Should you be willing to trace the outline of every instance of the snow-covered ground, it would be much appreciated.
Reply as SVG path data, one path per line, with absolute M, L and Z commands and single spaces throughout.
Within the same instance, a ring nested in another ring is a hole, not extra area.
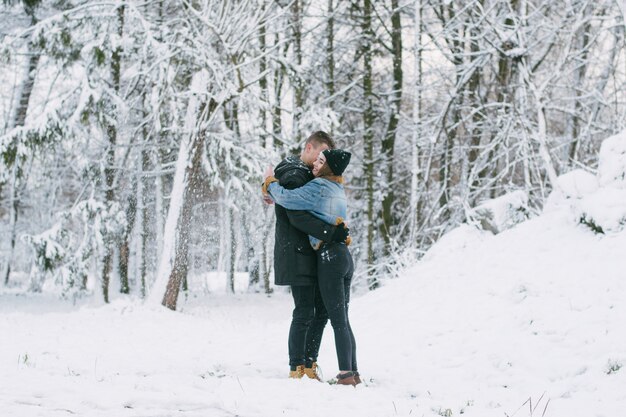
M 98 305 L 86 299 L 78 307 L 49 295 L 21 295 L 13 288 L 0 293 L 0 417 L 104 416 L 108 417 L 223 416 L 262 417 L 287 416 L 453 416 L 620 417 L 626 414 L 626 260 L 626 132 L 607 141 L 597 177 L 579 170 L 562 176 L 542 215 L 516 225 L 500 222 L 510 228 L 496 235 L 465 225 L 444 236 L 416 266 L 378 290 L 352 299 L 351 318 L 358 345 L 359 369 L 366 383 L 354 388 L 303 380 L 287 380 L 287 337 L 292 303 L 290 295 L 279 291 L 269 297 L 261 294 L 209 295 L 182 301 L 179 313 L 142 304 L 139 300 L 118 299 L 109 305 Z M 327 379 L 337 372 L 331 327 L 327 327 L 319 361 Z M 500 205 L 511 211 L 510 199 L 504 198 L 491 205 L 494 211 Z
M 521 416 L 620 416 L 626 408 L 626 370 L 619 368 L 626 363 L 626 288 L 623 253 L 626 248 L 626 231 L 600 236 L 576 222 L 562 210 L 554 210 L 495 236 L 466 226 L 447 234 L 417 266 L 379 290 L 353 299 L 351 315 L 358 344 L 360 369 L 367 382 L 356 389 L 287 378 L 287 336 L 291 305 L 290 295 L 278 292 L 270 297 L 258 294 L 216 295 L 188 300 L 180 312 L 148 308 L 138 302 L 119 300 L 108 306 L 85 305 L 76 307 L 46 296 L 22 296 L 5 292 L 0 298 L 0 408 L 2 416 L 323 416 L 327 415 L 400 416 L 414 415 Z M 320 362 L 327 379 L 338 371 L 330 326 L 325 333 Z

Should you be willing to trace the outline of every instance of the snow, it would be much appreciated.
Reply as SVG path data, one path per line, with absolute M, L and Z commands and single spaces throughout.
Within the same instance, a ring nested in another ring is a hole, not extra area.
M 528 197 L 527 193 L 521 190 L 517 190 L 504 195 L 500 197 L 483 202 L 468 213 L 468 217 L 475 222 L 480 222 L 482 229 L 498 233 L 526 220 L 528 217 Z
M 567 209 L 572 213 L 572 217 L 584 222 L 603 232 L 616 232 L 622 230 L 626 224 L 626 131 L 603 141 L 599 157 L 598 176 L 581 170 L 575 170 L 559 177 L 557 182 L 558 187 L 550 194 L 546 204 L 546 212 L 552 210 Z
M 177 313 L 122 297 L 109 305 L 98 305 L 85 298 L 76 307 L 45 294 L 24 296 L 7 290 L 0 295 L 0 333 L 6 336 L 0 346 L 0 409 L 8 416 L 303 416 L 348 414 L 366 416 L 513 416 L 569 416 L 617 416 L 626 406 L 626 372 L 620 367 L 626 363 L 626 336 L 622 329 L 626 318 L 623 252 L 626 247 L 626 230 L 597 235 L 576 221 L 569 206 L 560 206 L 496 235 L 465 225 L 444 236 L 415 267 L 379 290 L 352 299 L 351 320 L 357 340 L 359 368 L 366 382 L 356 388 L 334 386 L 309 380 L 287 380 L 287 338 L 292 302 L 289 295 L 279 290 L 270 296 L 241 292 L 235 295 L 216 293 L 188 299 Z M 319 362 L 327 380 L 337 372 L 331 326 L 326 329 Z
M 578 200 L 597 191 L 599 185 L 597 177 L 590 173 L 580 169 L 576 169 L 558 177 L 556 189 L 552 191 L 548 198 L 545 209 L 547 211 L 553 208 L 557 208 L 561 205 L 568 204 L 567 200 L 571 199 Z
M 600 189 L 595 193 L 580 201 L 580 217 L 590 221 L 601 227 L 604 232 L 611 231 L 618 231 L 624 228 L 626 221 L 626 189 L 618 189 L 610 187 L 605 187 Z
M 626 359 L 624 253 L 626 246 L 626 190 L 621 184 L 623 135 L 604 144 L 597 176 L 578 170 L 560 176 L 542 214 L 513 226 L 505 221 L 506 207 L 525 207 L 526 195 L 515 193 L 484 203 L 504 227 L 495 235 L 467 223 L 443 236 L 416 265 L 378 290 L 354 297 L 351 303 L 351 323 L 356 336 L 359 367 L 364 383 L 355 388 L 287 378 L 287 338 L 292 306 L 291 296 L 279 288 L 270 296 L 245 291 L 246 274 L 237 274 L 237 294 L 226 294 L 225 274 L 210 272 L 203 274 L 206 295 L 181 297 L 177 313 L 134 298 L 119 295 L 107 306 L 86 297 L 63 301 L 49 293 L 25 294 L 17 287 L 0 289 L 0 404 L 3 416 L 212 416 L 289 416 L 308 417 L 328 415 L 391 416 L 534 416 L 559 417 L 620 416 L 626 407 Z M 338 372 L 331 327 L 326 328 L 319 359 L 326 380 Z M 591 221 L 603 231 L 589 227 Z
M 619 188 L 626 188 L 626 129 L 620 133 L 604 140 L 601 147 L 599 155 L 599 180 L 601 185 L 606 186 L 610 185 Z

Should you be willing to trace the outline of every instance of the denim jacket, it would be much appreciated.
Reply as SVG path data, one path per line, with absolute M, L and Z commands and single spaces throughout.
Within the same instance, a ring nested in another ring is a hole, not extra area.
M 347 214 L 347 204 L 344 187 L 341 183 L 322 177 L 318 177 L 299 188 L 288 190 L 274 182 L 269 185 L 268 190 L 269 194 L 274 201 L 287 209 L 294 210 L 305 210 L 310 211 L 313 215 L 326 222 L 334 225 L 344 221 Z M 320 246 L 322 241 L 312 236 L 309 236 L 310 244 L 317 250 Z

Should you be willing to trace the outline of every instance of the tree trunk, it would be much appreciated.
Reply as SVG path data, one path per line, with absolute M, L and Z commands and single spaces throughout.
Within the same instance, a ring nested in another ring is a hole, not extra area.
M 537 105 L 537 116 L 538 126 L 537 139 L 539 143 L 539 153 L 544 163 L 544 167 L 546 170 L 548 177 L 553 189 L 557 189 L 558 185 L 557 181 L 558 175 L 549 152 L 547 144 L 547 124 L 545 110 L 543 103 L 539 99 L 536 105 Z
M 147 254 L 149 227 L 147 190 L 149 185 L 148 180 L 144 173 L 149 170 L 150 162 L 150 157 L 148 152 L 142 145 L 141 156 L 142 160 L 139 178 L 137 178 L 138 186 L 137 199 L 139 203 L 137 214 L 138 218 L 137 221 L 139 229 L 139 235 L 137 241 L 138 245 L 137 252 L 138 275 L 140 282 L 140 293 L 142 298 L 145 298 L 147 289 L 146 279 L 147 261 L 146 262 Z M 147 132 L 144 132 L 144 144 L 147 137 Z
M 421 128 L 422 74 L 422 5 L 421 0 L 416 0 L 414 5 L 415 9 L 414 22 L 415 27 L 414 54 L 416 73 L 415 78 L 413 112 L 413 133 L 411 136 L 411 179 L 409 219 L 409 245 L 414 245 L 417 237 L 418 214 L 419 158 L 419 133 Z
M 138 183 L 142 179 L 134 177 L 133 180 L 133 186 L 130 194 L 126 211 L 127 226 L 125 230 L 120 247 L 119 259 L 120 287 L 120 293 L 126 294 L 130 294 L 129 275 L 128 267 L 129 269 L 130 243 L 131 235 L 134 228 L 138 212 L 137 201 L 137 195 L 139 186 Z
M 385 179 L 387 185 L 384 189 L 384 195 L 382 203 L 382 216 L 381 233 L 385 241 L 384 252 L 385 256 L 389 255 L 391 250 L 390 245 L 392 229 L 396 222 L 393 213 L 393 206 L 395 199 L 394 190 L 394 158 L 397 129 L 400 120 L 401 108 L 403 75 L 402 64 L 402 30 L 400 9 L 398 0 L 391 0 L 392 11 L 391 20 L 392 24 L 391 41 L 392 39 L 393 79 L 393 90 L 391 96 L 391 112 L 385 136 L 382 141 L 381 152 L 384 157 L 384 164 L 386 172 Z
M 573 114 L 568 115 L 566 133 L 571 141 L 568 152 L 569 164 L 571 167 L 578 159 L 577 155 L 580 141 L 580 115 L 582 112 L 582 102 L 581 92 L 587 70 L 589 50 L 588 48 L 590 40 L 589 32 L 591 27 L 591 22 L 588 22 L 583 25 L 581 30 L 576 35 L 577 50 L 581 51 L 581 57 L 576 60 L 578 66 L 574 71 L 573 91 L 572 92 L 574 98 L 573 109 Z
M 105 199 L 107 207 L 111 207 L 115 200 L 114 180 L 115 178 L 115 153 L 117 142 L 117 120 L 112 123 L 108 123 L 106 130 L 107 137 L 109 142 L 106 152 L 106 165 L 104 169 L 105 183 Z M 109 293 L 110 273 L 112 269 L 114 240 L 110 235 L 107 239 L 103 261 L 102 282 L 102 290 L 105 303 L 109 303 Z M 111 79 L 114 93 L 118 96 L 120 91 L 122 46 L 120 44 L 113 52 L 111 58 Z M 118 28 L 118 34 L 122 39 L 123 35 L 124 16 L 125 6 L 121 6 L 117 8 Z M 111 103 L 115 116 L 111 116 L 114 120 L 117 119 L 117 110 L 115 105 Z
M 332 97 L 335 93 L 335 71 L 334 48 L 334 24 L 335 20 L 334 15 L 334 6 L 333 4 L 334 0 L 328 0 L 327 12 L 328 16 L 327 27 L 327 40 L 326 51 L 328 78 L 326 84 L 329 97 Z
M 293 128 L 292 135 L 293 145 L 297 151 L 299 147 L 301 134 L 300 129 L 300 120 L 302 115 L 304 103 L 304 86 L 303 76 L 300 72 L 302 69 L 303 58 L 302 47 L 302 26 L 303 0 L 294 0 L 291 7 L 292 15 L 292 24 L 295 59 L 297 69 L 293 75 L 293 82 L 295 107 L 293 113 Z
M 165 293 L 162 300 L 162 305 L 172 310 L 176 310 L 179 291 L 183 282 L 186 278 L 188 270 L 188 252 L 194 195 L 200 187 L 201 159 L 204 146 L 206 132 L 200 131 L 192 141 L 190 149 L 186 149 L 181 146 L 180 152 L 187 152 L 178 158 L 184 158 L 190 161 L 184 172 L 185 184 L 182 195 L 182 211 L 176 226 L 174 263 L 170 273 Z M 173 200 L 170 204 L 170 211 L 175 209 Z M 210 113 L 215 109 L 215 105 L 211 103 Z M 168 224 L 172 220 L 168 211 Z M 204 104 L 200 109 L 199 114 L 203 113 Z M 163 256 L 167 256 L 164 252 Z
M 175 250 L 174 263 L 169 276 L 165 293 L 162 300 L 162 305 L 172 310 L 176 310 L 178 297 L 182 285 L 187 275 L 188 267 L 188 243 L 191 219 L 191 213 L 192 207 L 189 189 L 188 187 L 183 196 L 183 205 L 175 239 Z M 193 157 L 191 167 L 187 168 L 186 178 L 188 178 L 193 175 L 193 169 L 201 169 L 196 164 L 200 157 L 196 157 L 196 155 L 201 155 L 201 148 L 204 142 L 204 135 L 199 135 L 194 141 L 192 148 Z
M 468 83 L 466 96 L 469 101 L 469 107 L 472 112 L 472 123 L 469 127 L 469 136 L 470 140 L 468 157 L 466 164 L 467 169 L 463 173 L 463 180 L 462 191 L 465 196 L 464 201 L 473 206 L 477 196 L 473 196 L 472 192 L 478 189 L 480 185 L 478 176 L 470 183 L 468 176 L 473 172 L 480 152 L 480 148 L 483 131 L 481 127 L 483 120 L 483 111 L 478 111 L 482 106 L 482 98 L 480 97 L 481 77 L 481 69 L 477 68 L 472 74 Z M 469 67 L 473 67 L 480 51 L 480 48 L 477 41 L 480 36 L 479 32 L 476 27 L 470 27 L 470 47 L 471 53 Z M 467 200 L 471 198 L 471 202 Z
M 610 48 L 606 47 L 606 50 L 611 51 L 607 55 L 608 57 L 605 65 L 603 69 L 597 77 L 598 81 L 592 91 L 602 95 L 611 77 L 611 74 L 615 74 L 615 67 L 617 64 L 617 60 L 623 48 L 624 40 L 624 35 L 626 31 L 626 27 L 619 25 L 614 25 L 611 31 L 613 36 L 611 40 L 612 44 Z M 601 100 L 596 100 L 589 115 L 589 119 L 584 130 L 580 135 L 584 138 L 589 138 L 591 134 L 590 129 L 596 122 L 600 111 L 604 105 Z M 575 156 L 580 146 L 580 142 L 578 142 L 573 150 Z
M 164 243 L 163 239 L 165 231 L 164 219 L 166 210 L 164 200 L 164 186 L 161 172 L 162 168 L 162 158 L 161 153 L 158 149 L 155 150 L 153 155 L 154 161 L 154 168 L 156 173 L 155 180 L 155 215 L 154 219 L 155 223 L 155 234 L 157 237 L 156 241 L 157 249 L 157 257 L 163 257 Z
M 375 260 L 374 255 L 374 231 L 375 227 L 374 198 L 374 179 L 375 175 L 374 164 L 374 135 L 373 128 L 374 122 L 373 95 L 372 44 L 374 37 L 372 29 L 372 9 L 371 0 L 364 0 L 363 5 L 363 9 L 362 32 L 364 36 L 363 51 L 363 60 L 364 70 L 363 85 L 365 108 L 363 114 L 364 134 L 363 132 L 364 152 L 364 172 L 366 179 L 366 193 L 367 239 L 367 251 L 368 285 L 370 289 L 378 288 L 379 284 L 375 271 L 374 264 Z
M 283 142 L 282 133 L 282 108 L 281 104 L 282 96 L 282 90 L 284 79 L 284 68 L 281 66 L 275 70 L 273 83 L 274 89 L 274 102 L 272 106 L 272 133 L 274 139 Z M 275 43 L 277 44 L 281 41 L 278 33 L 275 36 Z
M 18 174 L 17 157 L 12 170 L 10 193 L 11 195 L 9 216 L 10 224 L 10 246 L 9 255 L 5 264 L 4 281 L 5 286 L 8 285 L 11 271 L 11 266 L 15 250 L 17 231 L 17 225 L 19 204 L 18 187 Z
M 194 75 L 190 90 L 199 93 L 190 97 L 185 122 L 185 130 L 187 134 L 181 142 L 179 151 L 163 240 L 163 246 L 156 281 L 149 297 L 151 303 L 159 302 L 168 308 L 175 310 L 181 284 L 187 272 L 188 258 L 188 243 L 194 194 L 200 189 L 201 171 L 201 161 L 205 140 L 205 126 L 217 108 L 217 103 L 212 100 L 207 104 L 199 102 L 198 94 L 207 90 L 209 75 L 203 70 Z
M 443 131 L 445 135 L 442 145 L 442 149 L 438 159 L 438 178 L 440 190 L 438 201 L 440 212 L 439 216 L 443 222 L 447 222 L 450 218 L 449 204 L 453 187 L 451 171 L 454 147 L 456 143 L 461 117 L 461 105 L 465 86 L 462 81 L 466 70 L 464 63 L 464 39 L 465 27 L 461 26 L 445 36 L 444 39 L 449 49 L 455 73 L 455 95 L 451 97 L 449 106 L 441 120 Z M 456 4 L 452 1 L 440 5 L 439 17 L 444 28 L 451 22 L 462 24 L 455 8 Z
M 444 221 L 448 221 L 448 212 L 447 210 L 450 199 L 451 185 L 449 178 L 449 173 L 451 162 L 452 148 L 453 150 L 456 133 L 456 129 L 449 129 L 446 133 L 441 154 L 439 158 L 439 175 L 440 189 L 439 206 L 442 210 L 442 213 L 446 213 L 442 217 Z M 454 110 L 455 116 L 451 119 L 454 125 L 458 120 L 458 111 Z
M 242 216 L 241 223 L 244 228 L 243 233 L 244 244 L 246 248 L 247 258 L 247 266 L 246 270 L 249 274 L 248 281 L 248 288 L 257 291 L 260 281 L 261 276 L 260 273 L 260 257 L 257 253 L 257 248 L 255 248 L 255 242 L 252 236 L 253 231 L 250 216 L 243 210 L 240 215 Z
M 264 289 L 266 294 L 271 294 L 272 290 L 270 280 L 271 269 L 272 267 L 269 261 L 267 239 L 263 243 L 261 256 L 262 262 L 260 266 L 263 279 Z M 270 236 L 271 227 L 273 222 L 267 220 L 264 225 L 264 236 Z M 265 208 L 265 218 L 271 218 L 272 214 L 274 213 L 274 209 L 270 206 Z
M 266 135 L 268 118 L 269 96 L 268 78 L 266 73 L 267 69 L 267 30 L 264 23 L 259 29 L 259 40 L 261 57 L 259 63 L 259 72 L 263 75 L 259 81 L 259 85 L 261 90 L 261 100 L 263 104 L 260 110 L 262 131 L 261 140 L 261 145 L 267 149 L 272 149 L 274 142 L 272 135 Z M 246 227 L 245 236 L 246 234 L 246 244 L 248 248 L 248 261 L 249 287 L 252 288 L 260 284 L 263 265 L 262 254 L 258 254 L 258 248 L 255 248 L 253 240 L 250 235 L 252 231 L 249 217 L 245 213 L 241 214 L 245 217 L 242 222 Z M 261 6 L 262 14 L 265 10 L 266 4 L 262 1 Z
M 229 213 L 229 233 L 230 237 L 229 242 L 229 250 L 230 254 L 229 259 L 229 265 L 227 281 L 228 283 L 228 289 L 230 293 L 235 293 L 235 283 L 236 261 L 237 241 L 236 237 L 235 222 L 235 210 L 232 206 L 228 209 Z
M 13 115 L 12 122 L 8 127 L 11 128 L 24 126 L 36 77 L 38 65 L 41 56 L 36 50 L 36 46 L 31 42 L 28 43 L 29 57 L 28 62 L 21 87 L 18 93 L 18 100 L 16 109 Z M 13 164 L 10 192 L 10 220 L 9 255 L 6 261 L 4 273 L 4 284 L 8 285 L 9 281 L 17 237 L 17 223 L 19 215 L 20 199 L 20 192 L 19 194 L 21 172 L 20 161 L 16 150 L 16 155 Z M 31 20 L 31 27 L 37 24 L 34 7 L 24 7 Z M 13 146 L 17 149 L 18 144 L 16 138 Z
M 19 95 L 18 105 L 14 115 L 13 127 L 24 126 L 36 77 L 37 68 L 41 55 L 36 50 L 36 46 L 29 41 L 29 57 L 24 78 Z M 33 14 L 31 21 L 33 26 L 38 23 Z
M 271 148 L 272 143 L 267 138 L 266 131 L 267 133 L 267 116 L 269 105 L 269 97 L 268 78 L 266 73 L 268 65 L 267 62 L 267 40 L 266 42 L 267 30 L 265 24 L 262 24 L 259 29 L 259 38 L 260 52 L 261 56 L 259 60 L 259 73 L 263 74 L 259 81 L 259 85 L 261 90 L 261 100 L 262 104 L 260 109 L 261 119 L 261 143 L 265 148 Z M 264 13 L 265 9 L 265 2 L 261 2 L 261 12 Z
M 228 253 L 227 288 L 229 292 L 234 293 L 236 260 L 237 241 L 235 227 L 235 209 L 233 206 L 236 198 L 231 195 L 234 191 L 230 181 L 226 187 L 225 198 L 226 210 L 228 217 L 229 238 L 228 243 Z M 239 122 L 238 115 L 239 115 L 237 99 L 230 103 L 230 108 L 224 108 L 224 117 L 226 126 L 230 129 L 237 138 L 240 137 Z

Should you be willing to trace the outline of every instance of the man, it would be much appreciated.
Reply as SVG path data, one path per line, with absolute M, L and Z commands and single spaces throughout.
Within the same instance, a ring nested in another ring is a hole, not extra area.
M 347 240 L 348 230 L 343 223 L 337 226 L 326 223 L 307 212 L 287 210 L 277 204 L 275 208 L 276 216 L 276 224 L 274 258 L 275 285 L 290 285 L 294 303 L 294 307 L 289 334 L 289 378 L 301 378 L 305 375 L 314 379 L 320 379 L 317 373 L 317 358 L 324 328 L 328 320 L 328 315 L 321 298 L 317 281 L 316 255 L 309 242 L 308 234 L 321 240 L 341 242 Z M 290 156 L 277 165 L 274 175 L 282 186 L 288 189 L 299 188 L 314 178 L 311 169 L 320 152 L 326 149 L 335 149 L 335 144 L 331 137 L 323 131 L 316 131 L 306 140 L 300 157 Z

